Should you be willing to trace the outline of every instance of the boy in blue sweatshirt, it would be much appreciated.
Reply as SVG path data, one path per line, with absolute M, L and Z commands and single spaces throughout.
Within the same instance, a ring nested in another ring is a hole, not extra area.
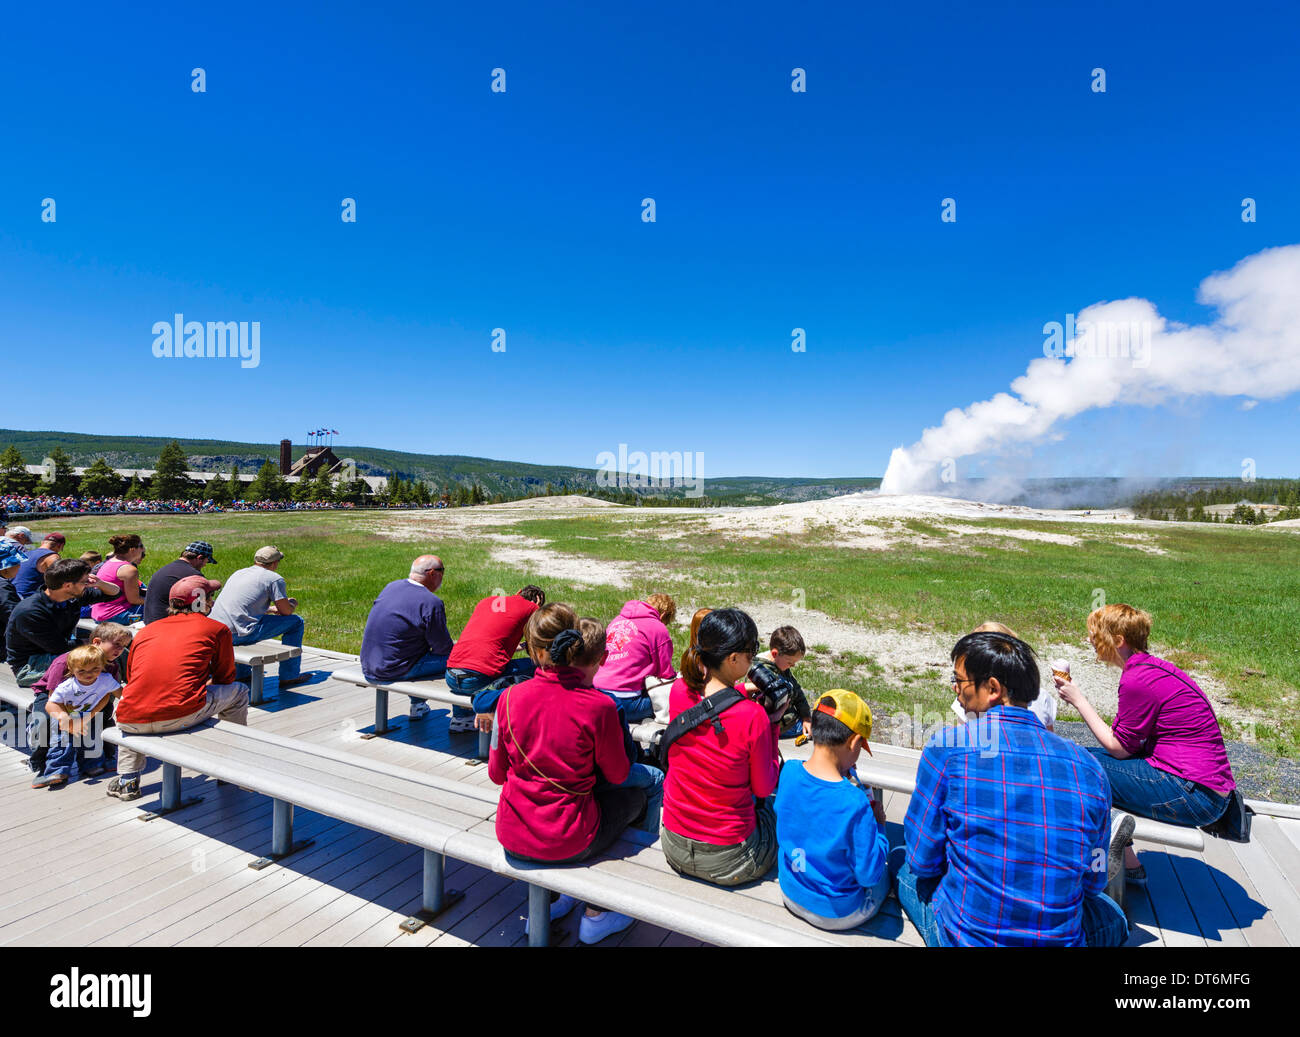
M 855 928 L 874 916 L 890 892 L 884 806 L 849 778 L 864 746 L 872 731 L 872 715 L 866 703 L 853 691 L 833 690 L 821 697 L 811 716 L 813 751 L 809 761 L 787 761 L 782 768 L 775 801 L 779 855 L 779 882 L 788 911 L 822 929 L 839 930 Z

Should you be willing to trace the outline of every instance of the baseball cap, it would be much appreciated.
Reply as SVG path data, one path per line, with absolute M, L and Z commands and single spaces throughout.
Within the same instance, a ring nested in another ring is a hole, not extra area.
M 190 604 L 201 595 L 211 596 L 222 586 L 221 581 L 215 580 L 209 580 L 204 577 L 196 575 L 178 580 L 171 588 L 169 592 L 169 601 Z
M 54 532 L 43 535 L 42 542 L 56 542 L 62 544 L 66 544 L 66 538 L 62 533 Z
M 15 541 L 0 538 L 0 570 L 19 564 L 26 560 L 26 554 L 21 550 L 21 546 Z
M 835 689 L 820 695 L 815 711 L 829 715 L 863 738 L 865 749 L 872 755 L 868 741 L 873 729 L 873 718 L 869 706 L 859 695 L 852 691 L 841 689 Z M 834 700 L 834 707 L 823 703 L 826 697 Z
M 29 528 L 21 525 L 10 528 L 7 536 L 14 540 L 19 536 L 24 536 L 30 541 L 34 543 L 38 542 L 35 536 Z
M 214 564 L 218 561 L 214 558 L 212 545 L 206 542 L 199 541 L 189 543 L 182 553 L 188 553 L 208 557 Z
M 284 554 L 275 547 L 269 545 L 261 548 L 255 552 L 254 561 L 261 564 L 273 564 L 283 558 Z

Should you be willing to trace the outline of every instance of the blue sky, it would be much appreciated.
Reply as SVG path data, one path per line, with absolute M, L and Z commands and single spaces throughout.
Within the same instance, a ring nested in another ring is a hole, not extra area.
M 1007 6 L 776 4 L 656 4 L 613 10 L 541 4 L 347 6 L 323 2 L 118 11 L 87 5 L 8 11 L 0 48 L 0 342 L 52 379 L 23 381 L 0 406 L 0 426 L 274 441 L 328 424 L 343 443 L 590 466 L 605 449 L 702 451 L 707 475 L 881 475 L 893 447 L 912 442 L 947 411 L 1004 390 L 1042 350 L 1042 325 L 1103 299 L 1142 296 L 1179 321 L 1208 319 L 1195 294 L 1202 278 L 1264 248 L 1300 242 L 1298 12 L 1280 5 L 1074 4 L 1033 12 Z M 1033 475 L 1233 474 L 1252 456 L 1261 475 L 1295 475 L 1295 396 L 1242 410 L 1240 397 L 1085 413 L 1019 463 Z M 179 311 L 188 319 L 261 321 L 261 364 L 153 357 L 151 326 Z M 942 198 L 957 199 L 957 223 L 939 221 Z M 1258 223 L 1240 221 L 1245 196 L 1257 198 Z M 807 69 L 807 93 L 790 91 L 792 68 Z M 340 221 L 342 198 L 357 199 L 357 223 Z M 641 222 L 641 198 L 656 199 L 657 223 Z M 205 68 L 207 93 L 191 92 L 191 68 Z M 1090 90 L 1092 68 L 1106 68 L 1107 93 Z M 791 352 L 792 328 L 807 329 L 807 352 Z M 506 93 L 490 91 L 492 68 L 506 69 Z M 40 221 L 44 197 L 56 199 L 57 222 Z M 490 350 L 495 327 L 507 329 L 506 352 Z

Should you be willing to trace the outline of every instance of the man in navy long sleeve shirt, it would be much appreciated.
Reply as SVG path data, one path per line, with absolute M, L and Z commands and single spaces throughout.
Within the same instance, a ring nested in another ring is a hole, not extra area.
M 381 682 L 408 681 L 443 677 L 453 642 L 447 627 L 444 604 L 435 592 L 441 585 L 444 574 L 443 562 L 437 556 L 423 555 L 413 561 L 408 578 L 387 584 L 375 601 L 364 629 L 361 653 L 361 667 L 368 680 Z M 410 717 L 415 720 L 429 711 L 424 702 L 412 699 Z

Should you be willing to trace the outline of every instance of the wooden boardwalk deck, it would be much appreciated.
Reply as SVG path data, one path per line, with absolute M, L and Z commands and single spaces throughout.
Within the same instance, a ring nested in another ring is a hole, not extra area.
M 142 781 L 145 798 L 125 805 L 104 796 L 108 778 L 76 781 L 59 790 L 31 790 L 25 751 L 0 747 L 0 945 L 395 946 L 523 945 L 527 893 L 524 884 L 449 859 L 447 882 L 467 895 L 436 922 L 413 936 L 397 929 L 400 921 L 420 907 L 421 851 L 307 811 L 296 814 L 296 838 L 316 840 L 314 845 L 263 871 L 251 871 L 246 864 L 269 849 L 271 804 L 267 798 L 189 774 L 184 781 L 186 795 L 203 795 L 201 805 L 142 824 L 139 809 L 157 795 L 160 770 L 151 768 Z M 1149 892 L 1130 895 L 1132 944 L 1143 946 L 1300 946 L 1300 820 L 1258 816 L 1253 843 L 1242 846 L 1209 839 L 1204 855 L 1139 846 L 1150 877 Z M 356 736 L 373 724 L 373 694 L 332 680 L 323 680 L 283 693 L 278 701 L 250 711 L 250 725 L 459 780 L 491 786 L 485 766 L 473 761 L 476 735 L 448 733 L 444 709 L 413 725 L 405 721 L 406 697 L 390 695 L 390 712 L 403 726 L 393 735 L 367 741 Z M 602 946 L 685 946 L 699 943 L 641 922 Z M 307 649 L 302 667 L 319 671 L 341 665 L 339 658 Z M 885 802 L 892 827 L 901 823 L 909 797 L 891 793 Z M 920 943 L 915 930 L 902 918 L 899 946 Z M 577 911 L 564 922 L 564 944 L 576 942 Z M 899 914 L 892 898 L 885 911 Z M 5 667 L 0 680 L 13 680 Z

